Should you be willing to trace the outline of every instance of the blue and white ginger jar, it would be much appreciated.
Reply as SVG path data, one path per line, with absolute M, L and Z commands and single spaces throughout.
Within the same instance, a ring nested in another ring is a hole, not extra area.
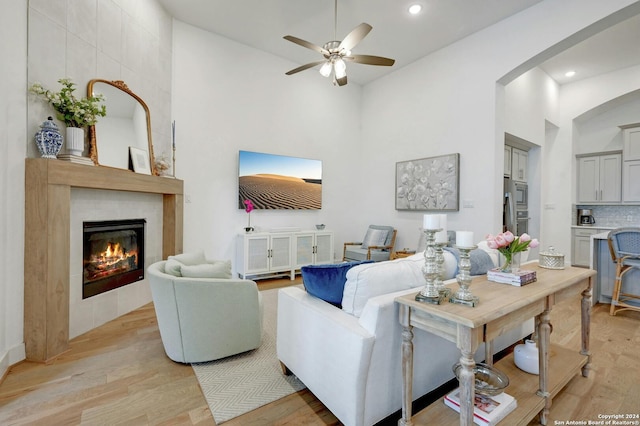
M 41 130 L 36 133 L 35 138 L 36 144 L 38 149 L 41 154 L 42 158 L 56 158 L 62 147 L 63 143 L 63 137 L 54 121 L 52 117 L 48 117 L 48 120 L 42 123 Z

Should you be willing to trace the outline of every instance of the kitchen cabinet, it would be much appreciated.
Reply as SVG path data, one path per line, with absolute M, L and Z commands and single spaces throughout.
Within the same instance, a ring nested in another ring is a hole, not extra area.
M 523 182 L 527 182 L 528 176 L 528 152 L 517 148 L 511 148 L 511 177 L 514 181 Z
M 334 255 L 333 232 L 308 232 L 306 233 L 296 233 L 294 236 L 295 250 L 293 250 L 295 257 L 294 265 L 296 269 L 306 265 L 319 264 L 325 264 L 332 263 Z
M 620 152 L 614 152 L 605 154 L 581 156 L 578 157 L 577 203 L 596 202 L 621 202 L 621 185 L 622 181 L 621 162 L 622 156 Z
M 507 177 L 511 177 L 512 169 L 512 147 L 507 145 L 505 145 L 504 150 L 504 176 Z
M 640 125 L 635 127 L 625 128 L 623 131 L 623 145 L 624 161 L 633 161 L 640 160 Z
M 640 160 L 635 160 L 633 161 L 625 161 L 623 164 L 623 202 L 640 202 Z
M 590 240 L 590 236 L 605 231 L 601 229 L 591 228 L 580 228 L 576 229 L 573 229 L 572 238 L 573 242 L 572 257 L 572 266 L 589 267 L 590 261 L 591 244 Z
M 623 195 L 622 200 L 625 202 L 640 202 L 640 127 L 633 127 L 623 129 L 623 153 L 622 176 L 623 179 L 622 183 Z
M 236 247 L 236 266 L 238 275 L 242 278 L 262 278 L 285 274 L 294 280 L 296 271 L 303 265 L 329 263 L 333 262 L 333 233 L 329 231 L 315 231 L 311 230 L 302 232 L 266 232 L 242 234 L 237 236 Z

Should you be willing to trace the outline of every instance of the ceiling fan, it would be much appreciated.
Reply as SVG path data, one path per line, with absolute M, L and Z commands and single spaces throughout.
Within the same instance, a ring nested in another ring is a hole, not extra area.
M 391 66 L 395 63 L 394 59 L 377 56 L 367 55 L 352 55 L 350 50 L 354 47 L 372 30 L 372 26 L 366 23 L 362 23 L 355 28 L 341 41 L 330 41 L 326 43 L 321 47 L 312 43 L 290 35 L 284 36 L 284 39 L 315 51 L 323 55 L 325 60 L 316 61 L 306 64 L 286 72 L 286 75 L 291 75 L 316 66 L 322 64 L 319 71 L 324 77 L 329 77 L 333 72 L 333 81 L 334 85 L 342 86 L 347 84 L 346 65 L 345 61 L 369 65 L 386 66 Z M 334 39 L 337 38 L 337 0 L 335 0 L 334 27 Z

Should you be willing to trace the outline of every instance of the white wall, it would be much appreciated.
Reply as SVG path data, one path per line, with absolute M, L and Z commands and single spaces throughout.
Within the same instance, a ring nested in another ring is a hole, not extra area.
M 156 154 L 169 153 L 170 141 L 171 79 L 171 18 L 155 0 L 117 1 L 107 0 L 86 0 L 79 2 L 71 0 L 29 0 L 29 44 L 28 73 L 29 83 L 40 82 L 45 87 L 52 90 L 60 89 L 58 79 L 69 76 L 77 86 L 76 95 L 86 95 L 87 83 L 92 79 L 123 80 L 131 90 L 143 99 L 150 109 L 153 141 Z M 43 120 L 54 112 L 46 103 L 32 96 L 29 103 L 28 120 L 29 134 L 34 134 Z M 39 157 L 34 143 L 28 143 L 28 157 Z M 63 129 L 64 123 L 57 121 L 58 126 Z
M 24 306 L 24 158 L 38 156 L 33 137 L 39 126 L 53 111 L 45 103 L 27 95 L 28 86 L 37 80 L 50 89 L 58 87 L 57 79 L 70 76 L 77 85 L 77 94 L 85 94 L 88 81 L 93 78 L 122 79 L 145 100 L 151 110 L 154 141 L 156 152 L 161 153 L 170 146 L 171 76 L 171 18 L 155 0 L 115 1 L 109 0 L 84 0 L 80 2 L 72 0 L 0 0 L 0 34 L 4 41 L 0 46 L 3 59 L 0 63 L 0 195 L 3 201 L 0 210 L 2 233 L 0 242 L 0 378 L 10 365 L 24 359 L 24 337 L 23 328 Z
M 27 135 L 25 121 L 27 110 L 26 102 L 27 14 L 27 1 L 0 0 L 0 37 L 3 41 L 0 45 L 0 88 L 0 156 L 0 246 L 0 378 L 4 376 L 10 365 L 24 359 L 23 326 L 23 297 L 24 293 L 23 278 L 24 224 L 24 161 Z
M 238 207 L 238 150 L 244 150 L 316 159 L 323 161 L 323 206 L 321 210 L 253 210 L 250 223 L 259 231 L 277 227 L 299 227 L 309 229 L 321 222 L 341 236 L 358 221 L 350 219 L 364 214 L 358 203 L 362 197 L 371 193 L 369 185 L 361 187 L 355 186 L 362 171 L 360 131 L 360 109 L 361 87 L 352 83 L 339 88 L 313 70 L 290 76 L 285 75 L 295 64 L 183 23 L 174 21 L 173 114 L 176 123 L 176 175 L 185 181 L 184 250 L 204 249 L 209 258 L 234 259 L 235 237 L 247 224 L 247 213 Z M 363 235 L 365 230 L 356 228 L 356 232 Z
M 574 120 L 575 142 L 575 154 L 583 154 L 624 149 L 622 131 L 619 126 L 629 124 L 640 123 L 640 85 L 636 91 L 596 107 L 578 117 Z
M 410 246 L 417 239 L 416 228 L 420 222 L 421 213 L 398 212 L 393 209 L 393 162 L 456 152 L 461 153 L 460 196 L 463 206 L 465 199 L 475 206 L 449 214 L 449 229 L 466 229 L 474 231 L 477 241 L 487 234 L 501 230 L 503 155 L 502 145 L 507 122 L 503 89 L 495 83 L 522 64 L 552 48 L 566 38 L 596 21 L 633 2 L 627 1 L 610 2 L 567 0 L 547 0 L 365 86 L 363 99 L 363 140 L 368 149 L 363 154 L 363 161 L 380 172 L 368 177 L 367 186 L 380 189 L 380 196 L 364 199 L 360 204 L 368 217 L 375 212 L 382 222 L 391 222 L 399 228 L 399 245 Z M 568 179 L 552 179 L 553 184 L 564 187 L 557 193 L 570 193 L 570 174 Z M 539 122 L 532 137 L 544 144 L 544 122 Z M 543 168 L 542 173 L 557 174 L 556 166 Z

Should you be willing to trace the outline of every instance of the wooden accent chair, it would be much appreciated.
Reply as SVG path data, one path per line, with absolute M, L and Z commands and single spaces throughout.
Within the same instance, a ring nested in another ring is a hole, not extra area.
M 640 271 L 640 228 L 635 228 L 630 227 L 614 229 L 608 235 L 608 244 L 613 262 L 616 263 L 616 275 L 610 309 L 610 315 L 615 315 L 618 311 L 627 310 L 633 310 L 640 311 L 640 294 L 631 289 L 631 284 L 635 283 L 637 288 L 639 288 L 637 281 L 633 281 L 627 280 L 625 290 L 623 293 L 623 278 L 627 272 L 633 269 Z M 627 301 L 634 301 L 639 304 L 634 305 L 628 304 Z
M 389 260 L 395 244 L 397 230 L 390 226 L 370 225 L 365 236 L 361 242 L 345 242 L 343 250 L 343 261 L 362 261 L 366 260 L 381 261 Z

